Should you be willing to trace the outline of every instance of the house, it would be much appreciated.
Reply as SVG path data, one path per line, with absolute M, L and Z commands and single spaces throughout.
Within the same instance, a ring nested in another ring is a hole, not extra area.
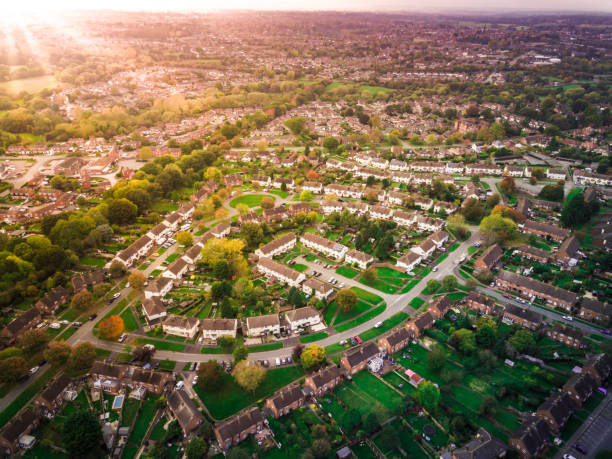
M 435 321 L 434 316 L 428 311 L 420 314 L 406 324 L 405 326 L 408 331 L 412 332 L 415 337 L 420 337 L 421 332 L 432 327 Z
M 580 302 L 579 316 L 587 320 L 596 320 L 602 322 L 608 321 L 612 316 L 612 305 L 600 301 L 594 298 L 583 297 Z
M 252 407 L 220 423 L 214 430 L 215 436 L 222 450 L 226 450 L 230 447 L 238 444 L 247 438 L 248 435 L 255 434 L 264 428 L 264 419 L 260 411 L 257 407 Z
M 262 216 L 265 222 L 269 223 L 280 222 L 289 219 L 289 214 L 284 206 L 278 206 L 271 209 L 263 209 Z
M 562 204 L 558 202 L 543 200 L 537 199 L 535 199 L 531 201 L 531 205 L 532 207 L 552 212 L 556 212 L 556 211 L 560 210 Z
M 416 253 L 420 256 L 425 259 L 429 258 L 435 251 L 437 247 L 428 237 L 427 239 L 423 240 L 420 244 L 416 246 L 411 248 L 410 250 Z
M 247 335 L 250 337 L 255 337 L 281 333 L 280 332 L 280 322 L 278 314 L 270 314 L 251 317 L 247 317 L 246 322 Z
M 330 184 L 325 186 L 325 194 L 332 195 L 343 198 L 347 198 L 360 199 L 363 197 L 364 193 L 362 189 L 358 187 L 336 184 Z
M 452 459 L 494 459 L 505 456 L 507 450 L 507 446 L 483 428 L 479 427 L 474 438 L 473 438 L 462 447 L 455 449 L 452 453 Z
M 434 205 L 433 209 L 435 213 L 439 213 L 443 211 L 448 215 L 452 214 L 453 213 L 457 210 L 457 206 L 454 205 L 454 204 L 443 201 L 439 201 L 434 204 Z
M 503 290 L 509 291 L 528 298 L 532 300 L 537 297 L 545 300 L 549 303 L 556 307 L 561 307 L 569 311 L 577 302 L 578 298 L 575 293 L 526 277 L 504 270 L 500 270 L 496 279 L 496 285 Z
M 545 420 L 534 415 L 530 415 L 517 430 L 510 436 L 508 444 L 512 448 L 516 450 L 522 459 L 530 459 L 539 456 L 550 443 L 550 431 Z
M 301 203 L 294 203 L 289 205 L 289 214 L 291 217 L 295 217 L 301 213 L 307 214 L 312 211 L 314 210 L 308 203 L 304 202 L 299 202 Z
M 66 400 L 65 396 L 67 391 L 73 387 L 71 378 L 63 372 L 60 376 L 55 379 L 42 391 L 37 395 L 34 401 L 34 404 L 46 417 L 51 418 L 62 409 Z
M 389 204 L 398 205 L 403 205 L 403 203 L 410 199 L 410 195 L 409 194 L 397 191 L 389 191 L 387 194 L 387 201 Z
M 110 361 L 95 361 L 89 372 L 89 375 L 93 383 L 93 387 L 102 391 L 112 393 L 118 393 L 122 386 L 122 382 L 127 373 L 129 368 L 127 365 L 123 365 Z
M 369 210 L 369 217 L 372 219 L 377 219 L 388 220 L 392 219 L 393 215 L 393 210 L 389 208 L 383 206 L 377 205 L 372 205 Z
M 530 208 L 531 204 L 529 199 L 525 197 L 520 197 L 517 202 L 516 211 L 519 216 L 522 217 L 521 220 L 524 220 L 530 216 Z
M 338 260 L 342 260 L 347 252 L 349 248 L 336 242 L 333 242 L 327 239 L 312 233 L 306 233 L 300 237 L 301 243 L 306 247 L 316 250 Z
M 416 196 L 415 198 L 414 196 L 414 205 L 422 210 L 428 210 L 432 208 L 433 206 L 433 201 L 432 199 L 420 196 Z
M 445 224 L 445 221 L 440 219 L 427 217 L 428 216 L 419 215 L 416 220 L 417 227 L 421 231 L 429 231 L 434 232 L 439 230 L 443 228 Z
M 149 230 L 146 234 L 151 239 L 157 244 L 161 244 L 164 242 L 171 231 L 171 228 L 162 222 L 158 224 Z
M 155 297 L 158 297 L 162 298 L 166 296 L 168 292 L 172 289 L 173 285 L 173 279 L 165 277 L 159 277 L 153 281 L 147 286 L 145 288 L 145 298 L 148 299 Z
M 197 241 L 190 247 L 186 250 L 181 258 L 189 265 L 195 265 L 195 263 L 201 259 L 201 255 L 202 249 L 204 244 L 200 241 Z
M 321 194 L 323 191 L 323 187 L 322 183 L 318 182 L 306 181 L 301 186 L 303 191 L 308 191 L 315 194 Z
M 583 365 L 582 372 L 589 374 L 598 386 L 603 384 L 608 378 L 610 374 L 611 370 L 611 365 L 605 354 L 596 354 L 587 359 Z
M 352 249 L 347 251 L 344 261 L 349 264 L 355 264 L 362 269 L 366 269 L 368 265 L 374 261 L 374 257 L 366 253 L 356 250 Z
M 520 256 L 541 263 L 547 263 L 550 256 L 550 252 L 525 245 L 521 245 L 516 251 Z
M 270 176 L 260 175 L 254 175 L 251 180 L 251 183 L 255 184 L 261 187 L 267 187 L 271 186 L 271 178 Z
M 515 177 L 523 177 L 524 175 L 524 170 L 523 166 L 514 166 L 506 164 L 503 173 L 504 176 Z
M 422 256 L 412 251 L 408 251 L 408 252 L 397 260 L 396 266 L 401 267 L 399 268 L 404 268 L 406 272 L 410 272 L 414 270 L 416 266 L 420 264 L 423 259 Z
M 285 283 L 291 286 L 298 287 L 306 278 L 304 274 L 290 268 L 283 264 L 274 261 L 268 258 L 261 257 L 256 266 L 258 271 L 270 278 L 278 279 L 280 282 Z
M 69 290 L 65 288 L 60 286 L 53 289 L 41 298 L 34 306 L 43 314 L 49 315 L 54 313 L 62 306 L 70 301 L 71 294 Z
M 317 310 L 309 306 L 305 307 L 299 308 L 285 312 L 285 318 L 290 330 L 294 331 L 300 328 L 307 328 L 318 324 L 322 321 Z
M 170 418 L 174 417 L 177 421 L 183 433 L 184 437 L 189 437 L 202 423 L 205 419 L 187 393 L 182 389 L 178 390 L 169 391 L 167 398 L 167 413 Z
M 320 207 L 322 212 L 325 214 L 330 214 L 336 212 L 341 213 L 344 207 L 344 204 L 338 201 L 332 200 L 326 200 L 322 202 Z
M 98 270 L 75 273 L 72 277 L 71 281 L 74 293 L 76 293 L 84 289 L 95 286 L 104 282 L 105 280 L 105 274 L 103 270 L 97 269 Z
M 149 323 L 152 323 L 166 318 L 167 314 L 166 308 L 162 302 L 160 296 L 156 296 L 149 298 L 145 298 L 142 302 L 142 310 L 145 317 Z
M 573 173 L 574 184 L 579 185 L 591 185 L 612 186 L 612 175 L 601 174 L 597 173 L 593 173 L 582 170 L 575 170 Z
M 557 261 L 566 266 L 571 268 L 575 266 L 580 258 L 579 252 L 580 246 L 580 242 L 575 236 L 571 236 L 563 242 L 556 253 L 556 257 Z
M 167 214 L 162 223 L 169 227 L 172 230 L 176 230 L 181 222 L 182 222 L 182 218 L 178 211 L 176 211 L 169 214 Z
M 368 361 L 379 355 L 379 348 L 372 342 L 368 342 L 358 347 L 350 350 L 341 357 L 340 362 L 341 366 L 345 368 L 348 372 L 351 375 L 355 374 L 364 369 Z
M 240 186 L 243 185 L 243 179 L 241 175 L 237 173 L 233 173 L 235 174 L 228 174 L 224 176 L 224 182 L 225 186 L 230 187 Z
M 35 308 L 30 308 L 21 314 L 2 329 L 1 336 L 13 340 L 15 340 L 25 332 L 33 328 L 41 322 L 42 318 L 39 310 Z
M 167 334 L 184 337 L 191 339 L 195 337 L 198 332 L 199 324 L 199 319 L 194 317 L 169 314 L 167 316 L 162 324 L 163 332 Z
M 266 399 L 264 404 L 264 408 L 269 409 L 276 419 L 289 413 L 303 406 L 306 399 L 306 395 L 299 386 L 296 384 L 284 388 L 278 391 L 272 396 Z
M 189 268 L 189 264 L 182 257 L 177 259 L 173 262 L 163 271 L 162 276 L 169 279 L 177 280 L 181 279 L 183 275 Z
M 16 454 L 20 447 L 20 439 L 28 434 L 38 427 L 41 419 L 32 410 L 28 408 L 18 417 L 12 418 L 0 434 L 0 446 L 4 448 L 7 457 L 10 457 Z
M 437 249 L 439 249 L 448 241 L 449 237 L 448 233 L 444 231 L 440 230 L 430 235 L 428 239 L 435 244 Z
M 408 227 L 415 224 L 417 216 L 415 212 L 409 212 L 398 210 L 393 211 L 393 221 L 397 223 L 397 224 L 401 226 Z
M 538 408 L 536 414 L 537 417 L 543 419 L 547 424 L 550 431 L 556 435 L 559 435 L 561 430 L 565 425 L 575 410 L 575 404 L 566 392 L 556 392 L 545 400 Z
M 566 176 L 566 173 L 564 169 L 548 169 L 546 172 L 546 176 L 548 179 L 555 180 L 565 180 Z
M 261 224 L 264 221 L 261 215 L 253 211 L 243 215 L 238 216 L 238 222 L 241 226 L 247 223 Z
M 321 369 L 305 378 L 304 387 L 311 389 L 315 397 L 320 397 L 340 384 L 343 378 L 343 372 L 341 368 L 335 365 L 332 365 Z
M 195 210 L 195 208 L 193 204 L 189 203 L 185 203 L 180 206 L 180 208 L 175 212 L 179 215 L 180 215 L 183 221 L 191 217 L 191 216 Z
M 526 220 L 525 222 L 519 225 L 519 229 L 524 233 L 531 234 L 560 243 L 569 235 L 570 231 L 566 229 L 557 226 L 531 220 Z
M 572 375 L 562 388 L 562 390 L 568 394 L 579 409 L 591 396 L 595 387 L 595 380 L 586 372 L 584 373 Z
M 203 339 L 212 340 L 216 340 L 222 336 L 230 336 L 236 339 L 238 326 L 238 319 L 218 318 L 213 318 L 211 319 L 201 319 L 200 324 Z
M 583 339 L 583 332 L 573 327 L 555 322 L 552 327 L 546 330 L 546 335 L 553 340 L 574 348 L 579 349 L 584 346 Z
M 528 309 L 526 309 L 510 304 L 505 306 L 502 318 L 502 321 L 507 324 L 517 323 L 526 328 L 533 330 L 537 329 L 542 324 L 542 320 L 540 315 Z
M 387 334 L 379 339 L 378 342 L 379 347 L 384 348 L 390 356 L 408 345 L 414 336 L 410 331 L 405 328 L 400 328 L 391 331 Z
M 452 302 L 447 295 L 443 295 L 433 299 L 430 305 L 427 310 L 433 315 L 436 320 L 443 318 L 452 306 Z
M 405 376 L 407 377 L 410 384 L 416 388 L 423 382 L 425 381 L 425 379 L 411 369 L 408 369 L 404 371 Z
M 118 253 L 113 260 L 122 263 L 127 268 L 131 267 L 138 259 L 146 255 L 153 247 L 154 243 L 154 239 L 145 234 L 142 236 L 129 246 Z
M 501 247 L 497 244 L 493 244 L 486 249 L 483 253 L 474 263 L 474 269 L 477 271 L 481 271 L 492 270 L 497 264 L 500 260 L 503 254 Z
M 351 213 L 352 214 L 356 214 L 360 216 L 366 214 L 369 210 L 369 206 L 367 203 L 357 202 L 348 202 L 344 204 L 344 209 Z M 326 203 L 323 203 L 322 206 Z M 341 209 L 339 210 L 342 210 L 342 206 Z
M 223 238 L 229 235 L 230 233 L 231 228 L 229 224 L 225 222 L 220 222 L 214 227 L 210 230 L 211 233 L 214 237 L 219 238 Z
M 128 371 L 128 379 L 124 381 L 127 386 L 134 388 L 143 388 L 150 392 L 160 395 L 166 390 L 168 386 L 172 385 L 174 381 L 174 377 L 172 373 L 164 371 L 158 371 L 151 369 L 147 369 L 139 367 L 131 366 Z
M 477 311 L 482 314 L 492 315 L 494 313 L 496 304 L 495 300 L 491 298 L 473 291 L 471 291 L 465 299 L 465 304 L 471 309 Z
M 302 285 L 302 291 L 308 295 L 313 295 L 317 298 L 321 300 L 328 300 L 330 296 L 334 293 L 334 289 L 332 288 L 330 284 L 321 281 L 313 277 L 305 281 Z

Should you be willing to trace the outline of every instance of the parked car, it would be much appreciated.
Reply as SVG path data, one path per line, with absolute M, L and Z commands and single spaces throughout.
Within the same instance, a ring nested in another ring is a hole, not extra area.
M 438 271 L 438 267 L 436 266 L 435 265 L 432 269 L 433 272 L 437 272 Z M 412 275 L 414 275 L 413 273 Z
M 81 326 L 82 326 L 82 322 L 76 321 L 74 322 L 72 322 L 72 326 L 76 327 L 77 328 Z
M 180 390 L 184 388 L 184 383 L 183 381 L 179 381 L 179 383 L 178 381 L 175 387 L 176 390 Z
M 363 341 L 359 336 L 355 336 L 354 338 L 355 340 L 358 344 L 362 344 L 363 342 Z
M 112 298 L 115 299 L 119 298 L 121 295 L 122 294 L 118 292 L 114 294 Z
M 587 450 L 586 449 L 582 444 L 576 443 L 571 446 L 578 451 L 583 454 L 587 454 Z
M 383 323 L 382 321 L 378 321 L 375 325 L 374 327 L 377 328 L 381 327 Z
M 198 381 L 198 375 L 195 375 L 192 382 L 193 385 L 196 385 Z
M 602 329 L 601 332 L 602 333 L 606 335 L 611 335 L 611 331 L 608 329 Z
M 576 459 L 573 455 L 569 454 L 564 454 L 563 457 L 563 459 Z
M 573 321 L 573 317 L 568 315 L 564 315 L 563 317 L 562 315 L 562 319 L 569 321 Z
M 344 340 L 342 340 L 338 343 L 343 346 L 347 344 L 347 340 L 345 338 Z
M 32 367 L 29 371 L 29 374 L 32 375 L 36 374 L 39 370 L 39 366 L 34 366 L 36 367 Z
M 126 340 L 127 336 L 127 334 L 126 333 L 122 333 L 120 337 L 118 338 L 118 342 L 122 343 Z
M 280 364 L 280 359 L 278 358 L 276 358 L 276 362 L 275 360 L 276 366 L 280 366 L 281 362 Z
M 93 319 L 97 318 L 97 314 L 93 313 L 95 314 L 91 314 L 89 318 L 89 320 L 95 320 Z

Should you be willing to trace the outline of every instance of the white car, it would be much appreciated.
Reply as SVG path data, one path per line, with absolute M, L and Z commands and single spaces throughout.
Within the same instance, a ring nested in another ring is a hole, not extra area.
M 434 272 L 437 272 L 438 271 L 438 267 L 436 266 L 432 268 L 433 273 Z
M 576 459 L 573 455 L 569 454 L 564 454 L 563 457 L 563 459 Z
M 39 370 L 39 366 L 34 366 L 36 367 L 32 367 L 29 371 L 29 374 L 32 375 L 36 374 Z
M 121 295 L 122 294 L 118 292 L 114 294 L 112 298 L 115 299 L 119 298 Z
M 562 316 L 563 319 L 569 321 L 573 321 L 573 317 L 568 315 L 564 315 L 566 316 Z
M 198 380 L 198 375 L 195 375 L 192 382 L 193 385 L 197 384 Z
M 374 327 L 377 328 L 381 327 L 383 323 L 384 322 L 380 321 L 376 323 Z

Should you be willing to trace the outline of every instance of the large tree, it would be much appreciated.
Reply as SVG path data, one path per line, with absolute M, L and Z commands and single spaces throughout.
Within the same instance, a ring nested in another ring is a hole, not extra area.
M 70 358 L 69 362 L 69 366 L 74 370 L 81 370 L 90 368 L 97 356 L 96 351 L 94 345 L 88 342 L 82 342 L 73 348 Z
M 125 328 L 123 319 L 116 315 L 112 315 L 107 318 L 102 320 L 98 325 L 99 332 L 102 338 L 111 340 L 116 338 L 123 333 Z
M 71 457 L 87 457 L 91 456 L 93 452 L 99 449 L 102 438 L 100 426 L 95 416 L 89 411 L 78 411 L 69 415 L 63 423 L 62 432 L 62 437 L 63 445 Z
M 49 342 L 50 338 L 45 330 L 37 329 L 26 330 L 19 339 L 18 343 L 20 347 L 24 349 L 28 353 L 34 353 L 40 350 Z
M 93 297 L 91 293 L 86 290 L 82 290 L 74 295 L 71 302 L 72 303 L 72 307 L 76 309 L 81 311 L 89 309 L 93 304 Z
M 193 437 L 190 441 L 186 448 L 185 453 L 188 459 L 202 459 L 208 451 L 208 446 L 207 442 L 203 439 L 198 437 Z
M 341 310 L 347 312 L 352 310 L 356 307 L 358 302 L 358 298 L 355 292 L 348 288 L 344 288 L 339 291 L 336 296 L 335 300 Z
M 479 229 L 482 234 L 484 234 L 488 241 L 496 243 L 502 243 L 514 239 L 518 233 L 518 226 L 511 218 L 505 218 L 498 214 L 491 214 L 483 219 L 480 224 Z
M 128 283 L 129 281 L 131 287 L 136 290 L 140 292 L 144 290 L 146 279 L 145 275 L 142 272 L 136 271 L 134 272 L 128 276 Z
M 591 207 L 584 200 L 584 195 L 581 191 L 576 193 L 571 194 L 564 207 L 561 214 L 561 221 L 565 227 L 576 227 L 588 221 L 591 217 Z
M 326 355 L 325 350 L 322 346 L 314 344 L 309 346 L 301 353 L 300 360 L 302 367 L 306 370 L 308 370 L 318 366 L 325 360 Z
M 67 342 L 63 340 L 53 341 L 49 343 L 47 348 L 44 352 L 44 357 L 51 365 L 55 367 L 59 367 L 67 363 L 70 357 L 72 350 L 71 346 Z
M 138 214 L 138 207 L 126 198 L 119 199 L 114 199 L 108 203 L 108 219 L 110 223 L 122 225 L 132 223 Z
M 418 386 L 417 390 L 416 397 L 421 406 L 431 413 L 435 413 L 437 409 L 440 398 L 440 392 L 439 388 L 429 381 L 424 381 Z
M 254 392 L 264 379 L 266 372 L 264 368 L 257 364 L 248 360 L 243 360 L 236 365 L 232 373 L 232 375 L 238 384 L 245 390 L 250 392 Z
M 216 360 L 211 360 L 206 362 L 201 362 L 198 372 L 198 380 L 197 385 L 202 389 L 209 391 L 213 391 L 219 388 L 222 381 L 223 371 L 221 367 Z

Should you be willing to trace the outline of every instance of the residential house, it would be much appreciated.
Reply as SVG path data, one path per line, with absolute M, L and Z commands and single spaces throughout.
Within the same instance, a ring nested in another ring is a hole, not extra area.
M 294 287 L 298 287 L 306 278 L 304 274 L 290 268 L 283 264 L 274 261 L 268 258 L 261 257 L 256 266 L 257 270 L 268 277 L 273 278 Z
M 407 227 L 411 226 L 416 223 L 417 219 L 417 214 L 414 212 L 409 212 L 398 210 L 393 211 L 393 221 L 397 223 L 398 225 L 402 226 Z
M 347 252 L 349 248 L 336 242 L 333 242 L 327 239 L 312 233 L 306 233 L 300 237 L 301 243 L 306 247 L 316 250 L 338 260 L 342 260 Z
M 410 250 L 416 253 L 420 256 L 425 259 L 429 258 L 435 251 L 437 247 L 428 237 L 427 239 L 423 240 L 420 244 L 411 248 Z
M 254 175 L 251 180 L 251 183 L 255 184 L 261 187 L 267 187 L 271 186 L 271 178 L 270 176 L 260 175 Z
M 579 409 L 591 396 L 595 387 L 595 382 L 589 373 L 573 374 L 561 389 L 568 394 Z
M 218 318 L 208 318 L 206 319 L 201 319 L 200 324 L 203 339 L 212 340 L 216 340 L 223 336 L 230 336 L 235 339 L 237 335 L 238 323 L 238 319 Z
M 110 393 L 118 393 L 122 386 L 122 382 L 129 369 L 127 365 L 122 365 L 118 363 L 110 361 L 94 361 L 89 373 L 94 388 Z
M 604 323 L 612 318 L 612 305 L 600 301 L 594 298 L 583 297 L 580 302 L 579 316 L 587 320 L 596 320 Z
M 126 381 L 124 381 L 128 387 L 135 388 L 143 388 L 150 392 L 159 395 L 166 391 L 167 388 L 172 385 L 175 379 L 172 373 L 164 371 L 158 371 L 151 369 L 147 369 L 136 366 L 130 366 L 128 369 L 128 377 Z
M 142 236 L 129 246 L 118 253 L 115 257 L 113 261 L 117 261 L 123 264 L 127 268 L 131 267 L 138 259 L 144 256 L 153 248 L 154 240 L 146 234 Z
M 20 442 L 21 438 L 27 435 L 39 426 L 40 418 L 29 407 L 18 417 L 13 417 L 6 426 L 0 433 L 0 446 L 4 448 L 5 453 L 7 457 L 13 457 L 21 447 Z
M 149 323 L 153 323 L 164 319 L 167 315 L 167 310 L 159 296 L 155 296 L 150 298 L 145 298 L 142 302 L 142 310 L 145 317 Z
M 571 268 L 575 266 L 578 262 L 580 258 L 579 252 L 580 248 L 580 242 L 575 236 L 571 236 L 562 243 L 559 249 L 556 254 L 557 261 L 567 267 Z
M 510 447 L 516 450 L 522 459 L 530 459 L 539 456 L 550 443 L 550 431 L 545 420 L 534 415 L 530 415 L 521 425 L 518 430 L 511 435 L 508 443 Z
M 281 389 L 272 396 L 266 399 L 264 404 L 264 408 L 269 409 L 276 419 L 289 413 L 303 406 L 306 400 L 306 395 L 299 386 L 296 384 Z
M 533 311 L 516 306 L 516 305 L 509 304 L 505 306 L 502 318 L 502 321 L 507 324 L 517 323 L 526 328 L 533 330 L 537 329 L 541 325 L 542 321 L 540 314 Z
M 280 322 L 278 314 L 270 314 L 251 317 L 247 317 L 246 322 L 247 335 L 250 337 L 256 337 L 280 333 Z
M 225 222 L 220 222 L 214 227 L 210 230 L 211 233 L 214 237 L 219 238 L 223 238 L 229 235 L 230 233 L 231 228 L 229 224 Z
M 320 207 L 322 212 L 325 214 L 330 214 L 336 212 L 341 213 L 344 207 L 344 206 L 343 202 L 326 200 L 322 202 Z
M 289 214 L 287 210 L 284 206 L 278 206 L 271 209 L 263 209 L 262 216 L 265 222 L 270 223 L 281 222 L 289 218 Z
M 257 213 L 253 211 L 243 215 L 238 216 L 238 222 L 241 226 L 247 223 L 251 223 L 260 224 L 264 221 L 262 216 Z
M 255 434 L 264 428 L 264 419 L 260 411 L 257 407 L 252 407 L 220 423 L 214 430 L 216 438 L 222 450 L 226 450 L 233 446 L 238 444 L 244 440 L 250 435 Z
M 189 268 L 189 264 L 181 257 L 172 262 L 162 273 L 162 277 L 177 280 L 181 279 L 182 277 Z
M 384 348 L 390 356 L 391 355 L 406 347 L 410 343 L 414 336 L 410 331 L 403 327 L 401 328 L 395 329 L 385 335 L 378 340 L 379 347 Z
M 66 400 L 66 394 L 73 386 L 71 378 L 63 372 L 60 376 L 55 379 L 42 391 L 37 395 L 34 401 L 34 404 L 46 417 L 51 418 L 56 414 L 62 410 Z
M 552 328 L 546 329 L 546 335 L 553 340 L 577 349 L 584 347 L 583 336 L 583 332 L 580 330 L 567 325 L 554 322 Z
M 536 414 L 537 417 L 543 419 L 547 424 L 550 431 L 556 435 L 559 435 L 561 431 L 575 410 L 575 405 L 567 392 L 556 392 L 545 400 L 538 408 Z
M 202 255 L 201 253 L 204 245 L 201 241 L 197 241 L 190 247 L 186 250 L 181 258 L 189 265 L 195 265 L 196 262 L 200 260 Z
M 531 220 L 527 220 L 523 223 L 519 224 L 519 228 L 523 233 L 532 234 L 543 238 L 552 240 L 560 243 L 569 235 L 570 231 L 561 227 Z
M 320 300 L 328 300 L 334 291 L 330 284 L 321 281 L 313 277 L 308 279 L 302 285 L 302 291 L 308 295 L 313 295 Z
M 411 332 L 417 339 L 421 334 L 422 332 L 432 327 L 435 321 L 434 316 L 428 311 L 420 314 L 408 322 L 405 326 L 407 330 Z
M 575 185 L 593 185 L 608 186 L 612 186 L 612 175 L 601 174 L 597 173 L 593 173 L 582 170 L 575 170 L 573 173 L 573 177 Z
M 65 288 L 60 286 L 53 289 L 42 297 L 34 306 L 43 314 L 49 315 L 54 313 L 62 306 L 66 304 L 70 301 L 71 295 L 70 291 Z
M 450 309 L 452 307 L 452 303 L 447 295 L 442 295 L 432 300 L 428 308 L 428 312 L 432 314 L 436 320 L 442 319 Z
M 535 297 L 543 299 L 554 306 L 564 308 L 569 311 L 577 302 L 578 298 L 575 293 L 529 278 L 504 270 L 500 270 L 496 279 L 496 284 L 499 289 L 513 292 L 522 296 L 526 296 L 532 300 Z
M 495 311 L 495 307 L 496 303 L 494 299 L 478 293 L 472 290 L 465 299 L 465 304 L 471 309 L 477 311 L 482 314 L 492 315 Z
M 452 459 L 494 459 L 505 456 L 507 450 L 507 446 L 483 428 L 479 427 L 474 438 L 473 438 L 462 447 L 455 449 L 452 453 Z
M 150 238 L 154 241 L 155 244 L 162 244 L 166 239 L 171 231 L 171 228 L 162 222 L 151 228 L 146 234 Z
M 314 326 L 321 323 L 321 317 L 317 310 L 309 306 L 304 307 L 285 312 L 285 318 L 290 330 L 294 331 L 300 328 L 306 328 Z
M 362 269 L 366 269 L 368 265 L 374 261 L 374 257 L 368 254 L 354 249 L 349 249 L 346 254 L 344 261 L 349 264 L 355 264 Z
M 98 270 L 75 273 L 72 277 L 71 281 L 74 293 L 76 293 L 84 289 L 98 285 L 105 281 L 105 274 L 103 270 L 97 269 Z
M 483 253 L 474 263 L 474 269 L 479 272 L 488 270 L 492 270 L 497 264 L 500 260 L 503 254 L 501 247 L 497 244 L 493 244 L 486 249 Z
M 422 256 L 418 254 L 413 251 L 409 251 L 397 260 L 396 266 L 405 269 L 406 272 L 410 272 L 414 270 L 421 262 L 423 260 Z
M 566 176 L 566 171 L 563 169 L 548 169 L 546 172 L 546 176 L 548 179 L 555 180 L 565 180 Z
M 611 370 L 611 365 L 609 360 L 605 354 L 596 354 L 587 359 L 583 365 L 582 372 L 589 374 L 594 381 L 599 386 L 606 382 L 610 374 Z
M 321 182 L 306 181 L 301 186 L 303 191 L 308 191 L 315 194 L 321 194 L 323 191 L 323 186 Z
M 348 351 L 341 357 L 340 362 L 341 366 L 345 368 L 348 372 L 351 375 L 355 374 L 362 370 L 366 367 L 368 361 L 379 355 L 379 348 L 372 342 L 368 342 Z
M 242 175 L 238 173 L 233 173 L 235 174 L 228 174 L 224 176 L 224 182 L 225 186 L 230 187 L 240 186 L 243 185 L 243 180 Z
M 520 256 L 541 263 L 547 263 L 550 256 L 550 252 L 525 245 L 521 245 L 516 251 Z
M 39 310 L 35 308 L 30 308 L 21 314 L 4 327 L 0 333 L 3 338 L 8 338 L 12 341 L 17 339 L 25 332 L 33 328 L 41 322 L 42 318 Z
M 343 372 L 341 368 L 335 365 L 331 365 L 322 369 L 305 377 L 304 387 L 311 389 L 315 397 L 320 397 L 340 384 L 343 378 Z
M 199 319 L 189 316 L 185 316 L 172 314 L 168 314 L 162 324 L 163 333 L 183 337 L 190 339 L 194 338 L 198 332 L 199 326 Z
M 145 298 L 148 299 L 156 297 L 162 298 L 165 297 L 172 288 L 174 284 L 173 279 L 165 277 L 158 277 L 158 278 L 150 282 L 148 286 L 145 287 Z
M 382 206 L 378 205 L 372 205 L 369 210 L 369 217 L 372 219 L 377 219 L 388 220 L 392 219 L 393 215 L 393 210 L 387 207 Z
M 351 213 L 351 214 L 364 215 L 369 211 L 369 206 L 367 203 L 357 202 L 348 202 L 344 204 L 344 209 Z M 321 206 L 325 206 L 325 203 L 322 203 Z M 340 207 L 340 211 L 343 209 Z M 338 203 L 341 204 L 343 203 Z
M 182 389 L 178 390 L 169 391 L 167 398 L 167 413 L 170 418 L 174 417 L 177 420 L 185 438 L 190 437 L 193 432 L 203 423 L 204 417 L 197 408 L 186 391 Z

